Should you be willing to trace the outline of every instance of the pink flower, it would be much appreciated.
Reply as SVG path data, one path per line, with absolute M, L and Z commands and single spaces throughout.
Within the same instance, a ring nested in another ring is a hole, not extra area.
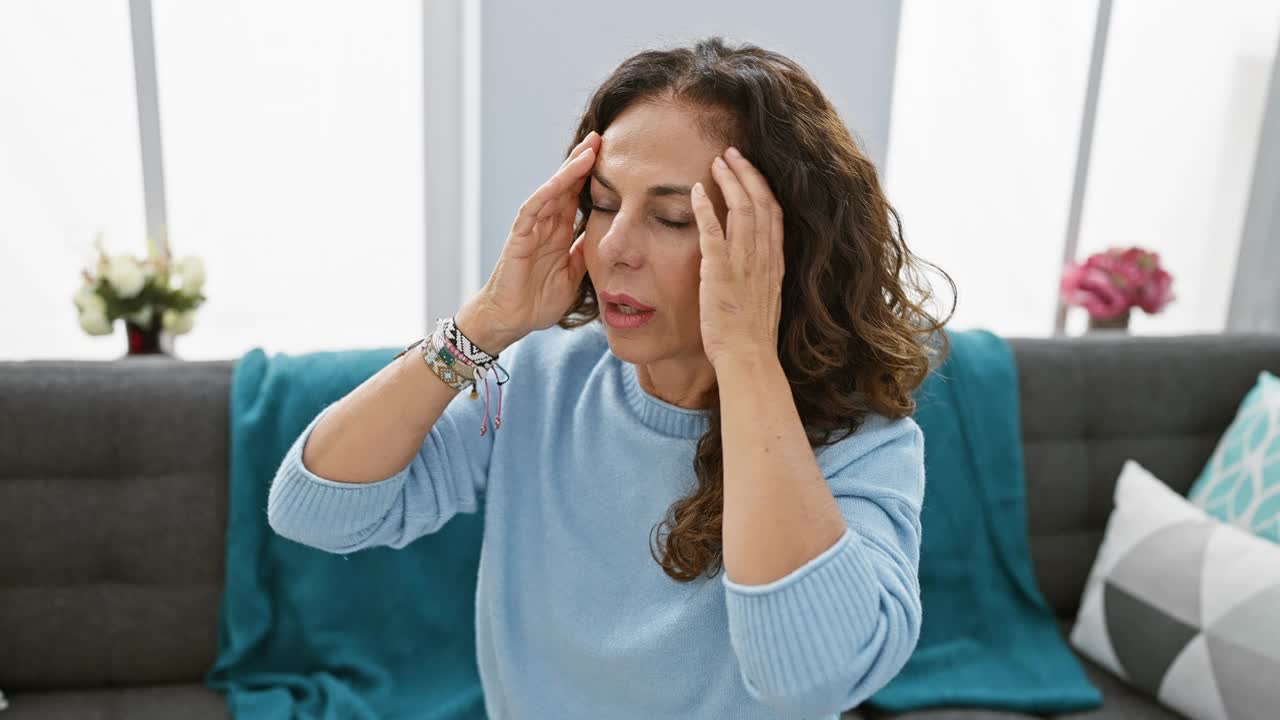
M 1149 281 L 1140 286 L 1136 295 L 1136 304 L 1149 314 L 1157 313 L 1170 303 L 1175 297 L 1171 290 L 1172 276 L 1162 269 L 1158 269 Z
M 1112 283 L 1107 273 L 1099 268 L 1076 265 L 1069 269 L 1064 276 L 1062 284 L 1062 292 L 1067 304 L 1085 307 L 1091 315 L 1100 318 L 1109 318 L 1121 314 L 1130 307 L 1127 296 Z
M 1060 286 L 1060 292 L 1066 304 L 1084 307 L 1094 318 L 1107 319 L 1121 315 L 1136 306 L 1151 314 L 1159 312 L 1175 298 L 1171 290 L 1172 276 L 1160 267 L 1158 254 L 1136 247 L 1113 248 L 1091 255 L 1082 262 L 1073 263 L 1064 272 Z

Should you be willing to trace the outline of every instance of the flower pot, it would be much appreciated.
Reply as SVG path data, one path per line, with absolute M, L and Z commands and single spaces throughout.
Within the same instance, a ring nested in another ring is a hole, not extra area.
M 129 321 L 125 321 L 128 343 L 126 357 L 139 356 L 148 356 L 175 357 L 173 351 L 172 335 L 162 331 L 157 321 L 145 327 Z
M 1108 318 L 1099 318 L 1092 315 L 1089 316 L 1088 327 L 1090 332 L 1100 331 L 1123 332 L 1127 331 L 1129 324 L 1131 310 L 1125 310 L 1124 312 L 1116 316 Z

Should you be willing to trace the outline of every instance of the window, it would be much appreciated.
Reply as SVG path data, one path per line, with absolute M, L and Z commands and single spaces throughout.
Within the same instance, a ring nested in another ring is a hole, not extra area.
M 110 359 L 125 354 L 124 324 L 118 322 L 115 336 L 91 337 L 80 329 L 72 297 L 81 284 L 79 269 L 91 261 L 94 236 L 101 229 L 108 248 L 129 249 L 145 256 L 145 223 L 128 4 L 124 2 L 26 0 L 0 3 L 0 308 L 0 358 L 18 360 L 47 357 Z
M 244 0 L 204 4 L 157 0 L 153 10 L 170 239 L 175 255 L 196 254 L 206 261 L 208 302 L 198 311 L 194 332 L 176 339 L 175 350 L 184 359 L 236 357 L 259 344 L 269 353 L 403 345 L 425 332 L 424 243 L 422 29 L 421 2 L 255 2 Z

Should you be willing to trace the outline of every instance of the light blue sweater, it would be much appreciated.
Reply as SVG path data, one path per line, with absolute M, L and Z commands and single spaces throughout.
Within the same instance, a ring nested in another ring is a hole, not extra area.
M 898 674 L 916 645 L 921 625 L 918 567 L 924 485 L 923 436 L 915 420 L 870 415 L 856 433 L 815 452 L 849 529 L 834 545 L 788 575 L 765 585 L 738 585 L 724 573 L 684 583 L 668 577 L 650 554 L 651 531 L 672 504 L 697 483 L 692 463 L 696 442 L 708 426 L 707 411 L 684 409 L 652 396 L 639 385 L 634 366 L 611 353 L 599 322 L 572 331 L 554 327 L 527 336 L 503 352 L 500 361 L 512 377 L 503 387 L 503 427 L 479 436 L 485 401 L 459 392 L 406 468 L 373 484 L 338 483 L 317 476 L 301 464 L 302 447 L 324 411 L 305 428 L 284 458 L 270 489 L 268 512 L 271 528 L 286 538 L 339 554 L 382 545 L 399 548 L 439 528 L 458 512 L 485 512 L 476 598 L 477 655 L 486 709 L 491 719 L 809 718 L 831 719 L 860 703 Z

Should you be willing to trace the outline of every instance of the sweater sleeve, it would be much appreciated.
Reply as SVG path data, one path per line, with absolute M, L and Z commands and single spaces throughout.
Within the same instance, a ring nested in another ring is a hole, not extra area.
M 844 534 L 830 547 L 781 579 L 762 585 L 742 585 L 724 576 L 730 636 L 746 687 L 752 696 L 788 715 L 805 716 L 839 713 L 857 706 L 899 674 L 918 642 L 922 616 L 918 575 L 921 534 L 920 515 L 924 491 L 923 433 L 911 417 L 890 421 L 872 414 L 859 431 L 830 447 L 819 459 L 847 525 Z
M 318 476 L 303 464 L 302 457 L 306 442 L 330 406 L 321 411 L 300 434 L 282 460 L 270 487 L 267 513 L 270 527 L 282 537 L 333 553 L 345 554 L 375 546 L 402 548 L 419 537 L 435 532 L 457 513 L 477 513 L 483 500 L 495 433 L 490 419 L 489 432 L 480 437 L 480 426 L 486 412 L 484 398 L 471 399 L 467 390 L 455 395 L 409 464 L 391 476 L 371 483 L 338 482 Z

